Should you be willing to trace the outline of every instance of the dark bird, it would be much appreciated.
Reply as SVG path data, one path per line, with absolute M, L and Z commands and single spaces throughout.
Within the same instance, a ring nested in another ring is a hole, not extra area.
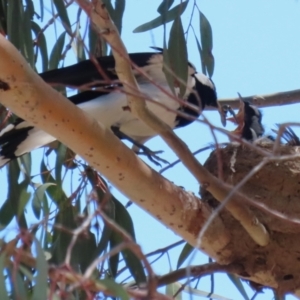
M 249 102 L 245 101 L 240 97 L 240 105 L 238 113 L 233 117 L 227 119 L 227 120 L 235 122 L 238 126 L 232 133 L 236 134 L 240 139 L 244 139 L 252 142 L 259 138 L 263 136 L 264 132 L 264 128 L 262 125 L 262 114 L 260 110 L 256 107 L 250 104 Z
M 111 128 L 119 138 L 128 138 L 140 145 L 156 135 L 154 131 L 133 115 L 128 108 L 126 95 L 122 90 L 122 86 L 115 71 L 115 62 L 113 55 L 97 58 L 97 63 L 88 60 L 80 62 L 71 66 L 53 70 L 40 74 L 44 81 L 52 85 L 68 86 L 73 88 L 90 89 L 67 98 L 73 103 L 107 127 Z M 172 93 L 163 70 L 163 54 L 159 53 L 135 53 L 129 55 L 133 66 L 140 68 L 141 72 L 133 68 L 141 92 L 146 98 L 152 100 L 147 102 L 147 107 L 159 118 L 169 125 L 173 129 L 188 125 L 198 117 L 206 106 L 216 107 L 221 115 L 223 126 L 225 121 L 225 116 L 222 108 L 218 101 L 214 84 L 210 79 L 201 73 L 197 73 L 195 67 L 189 63 L 188 68 L 188 78 L 186 84 L 186 91 L 182 99 L 185 103 L 180 103 L 167 95 L 163 90 Z M 7 125 L 0 133 L 0 167 L 11 160 L 35 149 L 54 141 L 54 137 L 22 120 L 18 119 L 14 124 Z M 181 114 L 176 114 L 176 111 L 192 116 L 188 119 Z M 176 80 L 174 79 L 176 92 L 180 91 L 176 86 Z

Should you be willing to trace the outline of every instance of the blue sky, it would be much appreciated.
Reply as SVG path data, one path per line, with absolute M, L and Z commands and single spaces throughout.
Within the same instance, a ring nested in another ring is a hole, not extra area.
M 300 67 L 300 2 L 292 0 L 254 0 L 250 1 L 240 0 L 203 0 L 197 2 L 199 7 L 210 22 L 213 30 L 214 44 L 213 52 L 215 59 L 215 68 L 213 78 L 217 88 L 219 99 L 236 97 L 238 91 L 243 96 L 265 94 L 299 89 Z M 157 16 L 156 9 L 160 2 L 155 0 L 128 0 L 123 22 L 123 31 L 122 36 L 129 52 L 148 52 L 151 46 L 162 46 L 162 27 L 149 32 L 137 34 L 132 33 L 133 29 Z M 140 209 L 136 205 L 132 205 L 129 209 L 134 221 L 137 239 L 141 244 L 145 253 L 165 246 L 180 239 L 170 231 Z M 263 109 L 263 122 L 269 134 L 274 124 L 289 121 L 299 122 L 300 104 L 285 106 Z M 176 131 L 181 138 L 187 143 L 192 151 L 196 150 L 212 142 L 211 134 L 205 126 L 196 122 L 188 127 Z M 164 173 L 169 180 L 197 194 L 199 187 L 196 181 L 181 164 Z M 225 275 L 216 275 L 215 293 L 234 299 L 242 299 L 239 293 L 227 279 Z M 153 150 L 165 150 L 163 157 L 171 162 L 177 158 L 165 145 L 160 138 L 154 138 L 146 144 Z M 190 61 L 194 63 L 200 72 L 200 58 L 191 33 L 188 40 L 188 51 Z M 163 274 L 169 271 L 170 267 L 166 256 L 155 265 L 155 271 L 159 274 Z M 204 113 L 214 124 L 221 126 L 217 112 Z M 206 263 L 208 258 L 198 254 L 192 263 L 197 264 Z M 171 256 L 173 270 L 176 266 L 177 258 L 181 251 L 172 251 Z M 209 291 L 210 287 L 209 280 L 204 278 L 198 288 Z M 184 25 L 188 24 L 192 4 L 191 2 L 183 17 Z M 116 197 L 125 203 L 128 201 L 117 190 L 111 189 Z M 255 299 L 272 299 L 272 294 L 267 293 Z M 204 163 L 209 151 L 198 156 L 200 161 Z M 196 30 L 199 29 L 197 12 L 193 24 Z M 0 182 L 5 181 L 5 172 L 1 171 L 0 176 Z M 55 41 L 54 33 L 47 37 Z M 250 298 L 254 293 L 248 288 Z M 220 141 L 226 141 L 225 137 L 220 136 Z M 40 155 L 42 151 L 37 151 L 35 155 Z M 71 57 L 66 63 L 72 63 Z M 6 198 L 4 192 L 1 199 Z M 150 164 L 154 169 L 160 169 Z

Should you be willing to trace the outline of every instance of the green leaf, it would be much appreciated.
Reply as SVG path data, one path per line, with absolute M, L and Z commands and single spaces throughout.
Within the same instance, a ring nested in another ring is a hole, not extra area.
M 43 22 L 44 14 L 44 1 L 42 0 L 40 0 L 40 12 L 41 22 Z
M 215 300 L 233 300 L 232 298 L 228 298 L 214 293 L 210 293 L 206 291 L 195 289 L 190 286 L 186 286 L 185 285 L 184 290 L 192 296 L 198 296 L 208 298 Z
M 72 252 L 72 256 L 77 257 L 81 268 L 81 272 L 84 273 L 89 266 L 98 256 L 94 256 L 97 248 L 95 235 L 90 231 L 88 231 L 83 237 L 79 236 L 76 242 Z
M 1 230 L 7 226 L 12 220 L 14 216 L 14 210 L 11 202 L 8 198 L 3 204 L 0 210 L 0 222 Z
M 65 4 L 63 0 L 53 0 L 53 2 L 56 8 L 58 14 L 61 20 L 63 26 L 66 30 L 67 32 L 71 33 L 71 26 L 67 11 Z
M 27 153 L 23 155 L 19 158 L 21 163 L 21 164 L 24 168 L 23 170 L 25 174 L 28 178 L 31 176 L 31 153 Z
M 54 46 L 50 55 L 49 67 L 49 71 L 50 70 L 58 68 L 58 65 L 60 61 L 62 58 L 62 54 L 65 41 L 65 38 L 66 32 L 63 32 L 59 37 L 57 40 L 56 44 Z
M 10 285 L 12 297 L 12 299 L 27 299 L 27 294 L 25 288 L 23 279 L 18 271 L 16 273 L 16 270 L 12 270 L 10 267 L 6 269 L 6 270 L 8 274 L 8 277 L 10 281 Z
M 213 48 L 213 42 L 212 29 L 210 24 L 208 20 L 202 12 L 198 12 L 200 13 L 200 26 L 201 42 L 203 50 L 212 50 Z
M 240 278 L 235 275 L 231 274 L 227 274 L 227 275 L 231 281 L 232 281 L 235 286 L 239 291 L 245 300 L 249 300 L 249 298 L 240 279 Z
M 62 170 L 62 166 L 64 162 L 66 155 L 67 147 L 61 143 L 59 143 L 59 145 L 56 151 L 57 156 L 56 157 L 55 170 L 55 174 L 56 182 L 58 186 L 62 186 L 62 181 L 61 176 Z
M 169 86 L 170 89 L 174 95 L 176 94 L 175 91 L 174 77 L 171 71 L 172 71 L 172 65 L 171 65 L 169 52 L 167 48 L 164 48 L 163 53 L 163 71 L 167 80 L 167 82 Z
M 56 185 L 53 183 L 47 183 L 40 185 L 35 191 L 32 202 L 32 208 L 35 215 L 37 219 L 39 219 L 42 206 L 43 201 L 44 203 L 45 192 L 48 187 L 51 186 Z
M 188 75 L 188 57 L 186 43 L 182 23 L 180 17 L 175 19 L 175 20 L 171 28 L 170 33 L 169 41 L 168 50 L 169 57 L 172 69 L 175 75 L 174 81 L 178 84 L 175 85 L 180 87 L 179 97 L 181 97 L 185 94 Z
M 194 248 L 193 246 L 192 246 L 188 243 L 186 243 L 183 248 L 179 256 L 177 263 L 177 269 L 179 268 L 192 252 L 193 252 Z
M 36 268 L 37 274 L 35 277 L 35 285 L 33 289 L 33 295 L 31 299 L 34 300 L 47 299 L 47 289 L 48 287 L 47 283 L 48 271 L 48 265 L 45 256 L 44 252 L 39 242 L 36 238 L 34 238 L 35 242 L 37 255 L 36 262 Z
M 7 32 L 7 3 L 3 1 L 0 1 L 0 33 L 4 35 L 5 36 Z
M 47 45 L 44 33 L 43 34 L 42 30 L 38 24 L 32 21 L 31 22 L 31 27 L 36 36 L 37 40 L 37 45 L 40 50 L 40 52 L 42 60 L 42 71 L 44 72 L 48 70 L 48 54 Z
M 26 202 L 28 195 L 26 194 L 27 192 L 27 188 L 29 184 L 29 181 L 25 179 L 24 181 L 19 184 L 18 181 L 20 174 L 20 170 L 19 165 L 17 160 L 14 160 L 9 163 L 8 168 L 8 180 L 9 184 L 8 193 L 8 201 L 10 202 L 20 227 L 25 228 L 27 228 L 27 224 L 24 213 L 21 208 L 24 208 L 24 203 Z
M 110 256 L 108 263 L 109 263 L 109 269 L 111 274 L 113 278 L 116 278 L 117 276 L 118 267 L 119 263 L 120 253 L 115 254 L 117 255 Z M 109 249 L 110 251 L 119 244 L 119 237 L 112 231 L 110 236 L 109 245 L 110 248 Z
M 114 20 L 113 20 L 117 28 L 121 36 L 122 26 L 122 20 L 125 9 L 125 0 L 116 0 L 115 3 L 115 7 Z
M 196 42 L 199 54 L 200 58 L 201 56 L 201 61 L 202 73 L 205 75 L 207 75 L 206 68 L 204 61 L 202 58 L 203 56 L 202 49 L 199 41 L 195 33 L 194 34 L 194 35 Z
M 43 160 L 42 159 L 40 171 L 41 171 L 41 176 L 43 183 L 50 183 L 54 184 L 47 189 L 47 193 L 52 200 L 53 200 L 55 204 L 59 206 L 61 203 L 65 203 L 69 200 L 68 199 L 61 187 L 56 184 L 56 182 L 52 176 L 50 172 L 46 167 Z
M 285 296 L 281 296 L 275 291 L 277 290 L 273 290 L 274 296 L 274 300 L 284 300 L 287 298 Z
M 131 250 L 126 249 L 121 251 L 122 255 L 129 270 L 131 274 L 137 283 L 137 284 L 146 283 L 146 277 L 143 266 L 140 260 Z M 133 239 L 135 242 L 135 234 L 132 220 L 127 210 L 118 200 L 113 197 L 113 199 L 115 206 L 115 219 L 116 223 L 122 227 Z M 120 235 L 116 232 L 114 232 L 114 237 L 117 243 L 121 243 L 123 241 Z
M 21 32 L 22 34 L 21 22 L 16 22 L 16 20 L 22 20 L 23 18 L 23 8 L 22 1 L 20 0 L 16 0 L 12 1 L 8 1 L 7 19 L 7 33 L 9 41 L 14 44 L 17 49 L 21 49 L 20 48 L 22 44 L 22 39 Z
M 0 299 L 3 300 L 9 300 L 8 293 L 6 290 L 5 278 L 4 277 L 5 262 L 6 256 L 5 252 L 0 255 Z
M 166 295 L 170 296 L 173 299 L 177 300 L 181 300 L 182 298 L 182 292 L 178 293 L 178 289 L 179 291 L 181 288 L 181 284 L 180 284 L 176 282 L 171 284 L 170 284 L 166 286 Z M 176 297 L 173 296 L 176 295 Z
M 34 5 L 32 0 L 25 0 L 26 4 L 26 11 L 27 9 L 29 13 L 29 17 L 31 21 L 32 20 L 34 16 L 35 12 Z
M 174 1 L 175 0 L 163 0 L 162 2 L 157 9 L 157 12 L 162 15 L 166 14 L 170 7 L 173 5 Z
M 212 29 L 210 24 L 206 17 L 199 10 L 200 16 L 200 33 L 201 37 L 202 53 L 201 57 L 204 63 L 208 73 L 210 77 L 212 77 L 214 70 L 214 58 L 212 54 L 213 44 L 213 40 Z
M 33 44 L 31 32 L 31 13 L 29 9 L 28 10 L 28 6 L 23 14 L 22 25 L 22 40 L 21 51 L 23 55 L 33 69 L 35 65 L 34 56 Z
M 31 193 L 27 191 L 28 184 L 26 183 L 21 183 L 20 186 L 20 192 L 18 204 L 18 217 L 20 218 L 24 212 L 26 206 L 31 196 Z
M 162 15 L 154 19 L 135 28 L 133 32 L 136 33 L 144 32 L 155 28 L 172 21 L 177 17 L 179 17 L 185 10 L 189 1 L 186 1 L 179 4 L 170 10 L 163 16 Z
M 65 259 L 67 250 L 70 244 L 72 237 L 71 231 L 77 227 L 75 222 L 75 218 L 74 211 L 72 205 L 66 202 L 61 205 L 58 213 L 55 219 L 54 225 L 53 240 L 53 246 L 51 250 L 52 257 L 51 258 L 51 263 L 58 264 L 62 263 Z M 78 256 L 72 252 L 71 265 L 77 269 L 78 260 Z M 59 225 L 60 228 L 57 228 L 56 225 Z M 74 253 L 77 254 L 79 253 Z
M 114 280 L 110 279 L 101 279 L 103 280 L 98 280 L 97 282 L 106 287 L 108 291 L 110 291 L 114 296 L 123 300 L 129 300 L 129 296 L 126 291 L 122 285 L 115 282 Z

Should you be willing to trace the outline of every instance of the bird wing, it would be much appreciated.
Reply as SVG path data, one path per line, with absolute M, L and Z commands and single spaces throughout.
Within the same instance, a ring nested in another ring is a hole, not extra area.
M 113 80 L 118 80 L 118 77 L 115 71 L 115 60 L 113 56 L 102 56 L 104 57 L 99 57 L 94 61 L 90 60 L 82 61 L 70 66 L 52 70 L 39 74 L 44 81 L 50 84 L 57 85 L 63 85 L 73 87 L 78 87 L 95 82 L 95 84 L 89 87 L 100 86 L 106 86 L 111 84 Z M 154 56 L 159 54 L 157 53 L 150 52 L 148 53 L 133 53 L 128 55 L 132 63 L 138 67 L 142 68 L 147 66 L 150 59 Z

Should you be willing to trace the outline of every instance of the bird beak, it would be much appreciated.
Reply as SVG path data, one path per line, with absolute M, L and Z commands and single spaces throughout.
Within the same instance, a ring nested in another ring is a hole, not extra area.
M 225 110 L 223 105 L 221 105 L 218 101 L 218 109 L 221 119 L 222 124 L 225 128 L 226 124 L 226 117 L 227 111 Z
M 237 114 L 232 117 L 227 118 L 227 122 L 228 121 L 235 123 L 239 125 L 244 123 L 245 113 L 245 106 L 244 102 L 241 101 L 240 104 L 239 110 Z

